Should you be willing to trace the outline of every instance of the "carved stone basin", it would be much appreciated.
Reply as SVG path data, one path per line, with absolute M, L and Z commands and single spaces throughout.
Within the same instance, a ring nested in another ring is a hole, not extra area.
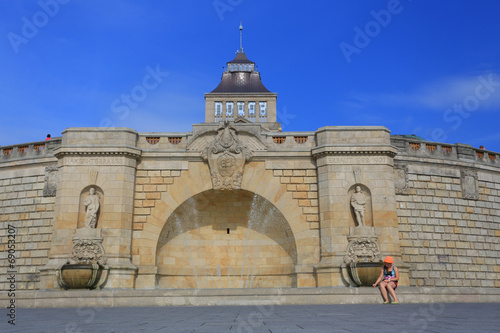
M 101 274 L 102 270 L 97 264 L 66 264 L 61 267 L 60 272 L 59 281 L 62 287 L 66 289 L 94 289 L 97 285 L 100 279 Z
M 380 274 L 381 270 L 383 266 L 383 262 L 359 262 L 355 263 L 351 263 L 347 265 L 349 275 L 352 280 L 359 286 L 372 286 L 376 281 Z

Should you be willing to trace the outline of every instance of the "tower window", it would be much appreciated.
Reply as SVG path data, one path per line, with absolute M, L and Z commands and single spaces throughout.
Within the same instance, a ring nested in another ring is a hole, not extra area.
M 255 116 L 255 102 L 249 102 L 248 106 L 249 116 Z
M 263 118 L 264 117 L 267 115 L 267 102 L 259 102 L 260 114 Z
M 222 102 L 215 102 L 215 116 L 218 117 L 222 116 Z
M 233 117 L 234 105 L 234 103 L 232 102 L 227 102 L 226 105 L 226 117 Z
M 244 107 L 245 103 L 243 102 L 238 102 L 237 104 L 238 112 L 238 116 L 242 116 L 243 117 L 245 116 L 245 112 Z
M 255 121 L 256 113 L 255 115 L 256 103 L 254 102 L 249 102 L 248 105 L 248 119 L 253 122 Z

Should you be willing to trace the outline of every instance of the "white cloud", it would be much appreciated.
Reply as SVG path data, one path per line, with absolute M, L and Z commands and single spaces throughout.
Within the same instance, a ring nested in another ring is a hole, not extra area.
M 371 93 L 352 93 L 352 99 L 348 101 L 343 101 L 343 105 L 348 107 L 373 109 L 374 107 L 411 108 L 429 111 L 443 111 L 458 103 L 463 104 L 466 99 L 470 97 L 474 97 L 477 93 L 477 88 L 482 96 L 488 95 L 488 98 L 480 99 L 479 110 L 488 111 L 495 111 L 500 109 L 500 75 L 496 73 L 486 73 L 477 75 L 468 75 L 444 78 L 434 82 L 430 82 L 410 92 L 395 93 L 391 92 Z M 486 88 L 484 82 L 494 82 Z

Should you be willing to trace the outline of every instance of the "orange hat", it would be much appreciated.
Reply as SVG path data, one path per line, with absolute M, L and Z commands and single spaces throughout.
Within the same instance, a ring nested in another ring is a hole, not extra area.
M 393 258 L 389 256 L 387 256 L 383 261 L 386 263 L 393 263 Z

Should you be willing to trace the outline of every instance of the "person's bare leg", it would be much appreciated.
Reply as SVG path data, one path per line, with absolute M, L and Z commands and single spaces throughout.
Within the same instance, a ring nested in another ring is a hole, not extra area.
M 381 282 L 379 287 L 385 302 L 386 302 L 390 301 L 388 299 L 387 289 L 386 291 L 387 283 L 385 282 Z
M 393 297 L 394 301 L 395 302 L 399 303 L 399 301 L 397 297 L 394 289 L 395 285 L 395 283 L 393 282 L 391 282 L 387 284 L 387 288 L 389 292 L 389 294 Z

